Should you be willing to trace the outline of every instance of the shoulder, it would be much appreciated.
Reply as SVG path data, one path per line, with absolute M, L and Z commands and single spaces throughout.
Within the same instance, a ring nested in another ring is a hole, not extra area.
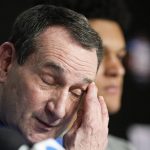
M 107 150 L 135 150 L 135 149 L 131 143 L 121 138 L 110 135 L 109 134 L 108 141 L 108 145 Z

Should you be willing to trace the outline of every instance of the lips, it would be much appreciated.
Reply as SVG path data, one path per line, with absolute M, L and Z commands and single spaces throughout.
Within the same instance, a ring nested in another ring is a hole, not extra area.
M 43 119 L 40 119 L 36 117 L 36 120 L 42 125 L 44 126 L 42 127 L 49 128 L 55 127 L 59 126 L 59 125 L 61 121 L 60 119 L 53 121 L 50 123 L 47 122 L 42 120 Z
M 107 86 L 104 88 L 107 93 L 114 94 L 118 94 L 120 91 L 120 86 L 112 85 L 108 86 Z

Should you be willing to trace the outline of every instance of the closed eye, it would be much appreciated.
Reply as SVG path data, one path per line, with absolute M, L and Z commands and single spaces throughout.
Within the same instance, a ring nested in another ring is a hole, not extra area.
M 55 84 L 55 80 L 52 76 L 45 74 L 47 75 L 42 75 L 42 77 L 41 78 L 44 83 L 50 85 L 54 85 Z
M 125 51 L 121 51 L 121 52 L 117 54 L 118 59 L 122 62 L 124 59 L 126 55 L 126 52 Z
M 77 97 L 81 97 L 84 91 L 80 89 L 75 89 L 71 91 L 72 94 Z
M 117 58 L 122 62 L 123 61 L 125 56 L 123 55 L 117 55 Z

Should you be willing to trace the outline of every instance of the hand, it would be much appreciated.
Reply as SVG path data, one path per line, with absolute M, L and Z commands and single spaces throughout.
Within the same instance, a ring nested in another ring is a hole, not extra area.
M 64 145 L 66 149 L 67 150 L 105 150 L 107 145 L 108 126 L 108 122 L 109 118 L 107 108 L 105 103 L 103 97 L 97 97 L 97 89 L 94 82 L 88 86 L 88 90 L 86 95 L 84 96 L 83 103 L 83 110 L 78 112 L 77 120 L 74 123 L 72 127 L 64 137 Z

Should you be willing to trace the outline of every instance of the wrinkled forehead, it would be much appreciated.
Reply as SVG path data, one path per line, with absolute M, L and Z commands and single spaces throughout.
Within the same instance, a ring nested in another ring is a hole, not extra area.
M 40 35 L 38 39 L 38 46 L 39 52 L 38 50 L 39 60 L 40 58 L 39 62 L 42 64 L 46 63 L 50 61 L 56 62 L 58 64 L 67 71 L 70 72 L 71 72 L 77 75 L 87 75 L 92 78 L 94 78 L 96 74 L 97 68 L 97 61 L 98 63 L 96 51 L 97 50 L 93 49 L 89 50 L 83 47 L 71 37 L 67 30 L 64 29 L 66 28 L 60 27 L 51 27 L 53 28 L 49 28 Z

